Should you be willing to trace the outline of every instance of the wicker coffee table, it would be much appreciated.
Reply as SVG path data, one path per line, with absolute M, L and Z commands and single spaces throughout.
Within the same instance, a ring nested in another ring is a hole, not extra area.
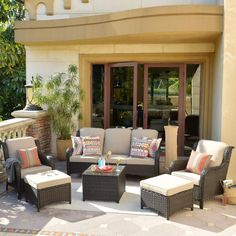
M 110 173 L 98 172 L 92 170 L 95 168 L 95 165 L 91 165 L 88 169 L 84 171 L 82 175 L 83 195 L 83 201 L 88 200 L 114 201 L 118 203 L 122 195 L 125 191 L 125 166 L 119 166 L 117 172 L 116 167 L 114 167 L 114 171 Z

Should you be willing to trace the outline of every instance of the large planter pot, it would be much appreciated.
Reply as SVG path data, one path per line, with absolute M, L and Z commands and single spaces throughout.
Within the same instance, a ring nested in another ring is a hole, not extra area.
M 66 159 L 66 151 L 68 147 L 72 147 L 72 144 L 71 139 L 65 140 L 63 140 L 57 139 L 57 159 L 60 161 L 65 161 Z

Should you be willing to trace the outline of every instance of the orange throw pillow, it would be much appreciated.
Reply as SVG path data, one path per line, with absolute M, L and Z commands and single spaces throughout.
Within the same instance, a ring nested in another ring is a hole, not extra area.
M 187 165 L 186 170 L 197 174 L 201 174 L 202 170 L 207 167 L 208 167 L 210 160 L 212 156 L 208 154 L 204 153 L 196 152 L 197 151 L 192 151 L 188 162 Z
M 21 168 L 23 169 L 35 166 L 40 166 L 41 164 L 40 160 L 38 156 L 38 152 L 37 147 L 33 147 L 35 148 L 24 149 L 20 149 L 18 150 L 20 163 L 21 163 Z

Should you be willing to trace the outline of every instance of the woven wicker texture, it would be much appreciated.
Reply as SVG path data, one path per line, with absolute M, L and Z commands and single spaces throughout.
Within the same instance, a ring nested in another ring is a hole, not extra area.
M 163 216 L 168 219 L 169 219 L 170 215 L 171 215 L 181 209 L 186 208 L 191 208 L 192 211 L 193 209 L 193 191 L 192 189 L 178 193 L 174 195 L 170 196 L 165 196 L 161 194 L 141 188 L 141 208 L 145 207 L 144 206 L 148 207 L 157 211 L 159 215 Z
M 124 165 L 119 167 L 120 171 L 119 172 L 105 173 L 100 173 L 91 171 L 92 166 L 91 168 L 90 166 L 82 175 L 83 195 L 83 200 L 93 200 L 112 201 L 119 202 L 120 199 L 125 190 L 125 169 Z

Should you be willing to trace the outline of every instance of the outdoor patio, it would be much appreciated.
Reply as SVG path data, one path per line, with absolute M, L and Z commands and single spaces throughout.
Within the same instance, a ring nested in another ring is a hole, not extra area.
M 179 235 L 216 235 L 235 235 L 236 229 L 236 225 L 235 206 L 230 205 L 222 206 L 220 198 L 215 198 L 205 202 L 204 210 L 200 210 L 198 206 L 194 204 L 194 212 L 187 209 L 179 211 L 171 216 L 169 221 L 162 217 L 157 215 L 154 211 L 146 208 L 140 210 L 140 190 L 139 185 L 140 177 L 128 176 L 126 179 L 126 191 L 123 195 L 119 203 L 98 201 L 82 201 L 82 190 L 81 179 L 75 173 L 72 177 L 72 203 L 71 205 L 66 202 L 59 202 L 55 204 L 51 204 L 44 207 L 38 213 L 35 206 L 22 200 L 18 200 L 14 190 L 0 196 L 1 205 L 0 214 L 0 235 L 98 235 Z M 56 169 L 65 172 L 66 167 L 64 162 L 55 161 Z

